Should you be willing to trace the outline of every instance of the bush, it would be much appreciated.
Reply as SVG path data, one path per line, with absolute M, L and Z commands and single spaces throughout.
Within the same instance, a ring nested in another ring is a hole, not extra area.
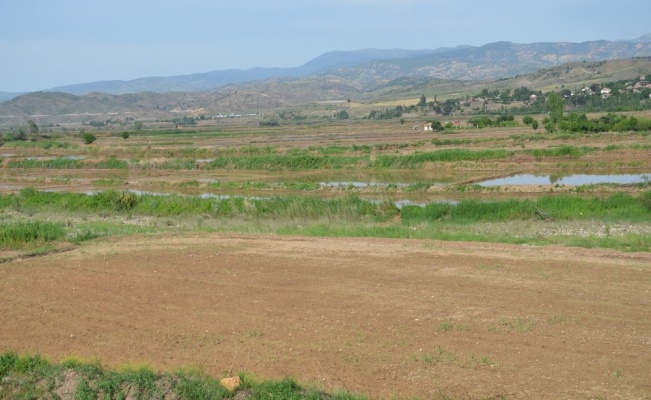
M 271 120 L 260 121 L 259 124 L 262 127 L 275 127 L 280 126 L 280 123 L 276 120 L 273 119 Z
M 84 144 L 89 145 L 93 143 L 96 139 L 96 135 L 95 135 L 92 133 L 84 133 L 82 137 Z

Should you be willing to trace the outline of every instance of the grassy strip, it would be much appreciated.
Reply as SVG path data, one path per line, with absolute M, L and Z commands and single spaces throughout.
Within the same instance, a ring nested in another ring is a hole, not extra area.
M 447 149 L 403 155 L 399 154 L 381 154 L 375 159 L 371 158 L 370 149 L 358 147 L 345 148 L 341 147 L 318 148 L 313 151 L 294 149 L 285 154 L 277 154 L 268 148 L 242 149 L 236 154 L 219 154 L 213 161 L 198 164 L 196 158 L 177 158 L 159 162 L 140 162 L 136 160 L 127 161 L 111 157 L 101 161 L 93 162 L 62 157 L 50 160 L 34 159 L 13 160 L 8 163 L 9 168 L 77 169 L 84 168 L 115 169 L 152 169 L 185 170 L 203 169 L 207 170 L 224 169 L 259 170 L 338 170 L 346 168 L 369 168 L 386 169 L 390 168 L 413 169 L 422 168 L 425 163 L 497 160 L 508 159 L 519 153 L 530 154 L 538 160 L 550 157 L 566 157 L 575 158 L 594 151 L 612 151 L 618 148 L 602 149 L 572 146 L 562 146 L 557 148 L 528 150 L 523 150 L 518 152 L 501 149 L 476 150 L 460 149 Z
M 404 222 L 412 223 L 437 221 L 456 222 L 471 222 L 556 219 L 563 220 L 581 220 L 585 219 L 610 220 L 651 221 L 651 192 L 646 192 L 637 198 L 625 193 L 616 193 L 604 199 L 596 197 L 588 198 L 569 195 L 559 196 L 545 196 L 535 200 L 502 200 L 490 201 L 466 200 L 455 203 L 430 203 L 424 207 L 405 206 L 400 210 L 390 201 L 376 203 L 364 201 L 352 194 L 345 197 L 331 199 L 305 196 L 295 196 L 260 198 L 204 198 L 196 196 L 171 195 L 167 196 L 147 195 L 137 195 L 131 192 L 109 190 L 89 195 L 78 193 L 41 192 L 28 187 L 18 194 L 0 195 L 0 209 L 12 207 L 16 209 L 24 208 L 69 211 L 84 211 L 93 212 L 108 211 L 127 212 L 137 215 L 162 216 L 188 215 L 233 216 L 245 216 L 255 218 L 296 219 L 317 219 L 322 218 L 384 221 L 399 214 Z
M 456 204 L 440 203 L 429 204 L 424 207 L 409 206 L 403 207 L 401 214 L 404 221 L 413 222 L 439 220 L 465 222 L 493 222 L 534 219 L 545 220 L 549 219 L 568 220 L 594 219 L 598 220 L 607 219 L 641 221 L 651 221 L 651 214 L 648 207 L 648 194 L 637 198 L 625 193 L 616 193 L 604 199 L 596 197 L 588 198 L 568 195 L 560 196 L 545 196 L 535 200 L 505 200 L 491 201 L 465 200 Z
M 570 146 L 565 145 L 560 147 L 543 149 L 526 150 L 523 152 L 530 154 L 536 158 L 536 160 L 540 160 L 546 157 L 579 157 L 586 154 L 599 150 L 598 148 L 590 147 L 582 146 L 584 147 Z M 611 151 L 616 150 L 613 148 L 609 148 L 607 149 L 603 149 L 603 151 Z
M 368 157 L 350 156 L 323 156 L 306 153 L 300 154 L 270 155 L 234 156 L 221 157 L 209 163 L 204 167 L 207 169 L 223 169 L 227 168 L 234 169 L 257 170 L 265 169 L 272 170 L 303 170 L 326 169 L 339 169 L 361 163 L 368 163 Z
M 33 168 L 56 169 L 78 169 L 85 165 L 80 160 L 65 158 L 55 158 L 57 159 L 47 160 L 29 159 L 9 161 L 8 165 L 9 168 Z
M 534 233 L 520 232 L 474 232 L 473 224 L 451 223 L 444 222 L 434 223 L 421 223 L 413 225 L 400 224 L 382 225 L 374 225 L 355 223 L 324 221 L 299 226 L 295 225 L 287 225 L 277 228 L 274 232 L 278 234 L 286 234 L 319 237 L 364 237 L 453 241 L 539 245 L 551 245 L 570 246 L 588 248 L 606 248 L 629 252 L 632 251 L 647 252 L 651 251 L 651 236 L 644 234 L 638 234 L 632 233 L 621 236 L 605 236 L 590 235 L 581 237 L 558 234 L 544 237 Z
M 626 251 L 651 251 L 651 238 L 642 227 L 651 223 L 651 190 L 636 198 L 624 193 L 616 193 L 605 199 L 568 196 L 549 196 L 534 200 L 511 200 L 489 201 L 466 200 L 455 204 L 445 203 L 432 203 L 424 207 L 408 206 L 399 209 L 390 201 L 376 203 L 364 201 L 353 195 L 334 199 L 295 196 L 262 198 L 206 198 L 176 195 L 165 196 L 137 195 L 130 192 L 106 191 L 92 195 L 69 193 L 40 192 L 33 189 L 25 189 L 18 195 L 0 195 L 0 209 L 26 210 L 32 214 L 37 211 L 49 212 L 64 222 L 67 241 L 79 242 L 97 237 L 141 232 L 188 231 L 296 234 L 314 236 L 403 238 L 493 242 L 545 245 L 549 244 L 620 249 Z M 552 229 L 553 233 L 544 233 L 547 229 L 578 223 L 588 226 L 587 230 Z M 629 225 L 630 233 L 611 234 L 610 226 Z M 66 213 L 82 216 L 82 222 L 70 223 Z M 134 224 L 124 224 L 129 219 L 135 219 Z M 530 224 L 529 228 L 523 228 L 521 224 Z M 62 240 L 60 235 L 53 240 Z
M 30 399 L 35 398 L 59 398 L 57 391 L 67 378 L 75 391 L 74 398 L 80 400 L 140 398 L 152 399 L 156 398 L 209 399 L 245 398 L 250 399 L 322 399 L 345 400 L 364 399 L 348 393 L 327 394 L 317 389 L 303 387 L 290 378 L 277 381 L 257 381 L 244 374 L 239 374 L 241 385 L 234 392 L 230 392 L 222 386 L 217 378 L 195 372 L 179 371 L 172 374 L 155 372 L 147 366 L 116 372 L 103 368 L 99 362 L 85 363 L 72 359 L 55 364 L 39 356 L 19 356 L 14 352 L 0 353 L 0 398 Z

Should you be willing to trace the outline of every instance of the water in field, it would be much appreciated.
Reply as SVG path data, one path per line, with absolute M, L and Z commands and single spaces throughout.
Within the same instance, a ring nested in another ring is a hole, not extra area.
M 394 185 L 397 187 L 404 187 L 409 185 L 402 183 L 392 183 L 374 182 L 346 181 L 340 181 L 336 182 L 322 182 L 318 183 L 322 186 L 331 187 L 353 187 L 357 188 L 376 187 L 387 187 L 390 185 Z
M 72 155 L 68 156 L 59 157 L 47 156 L 33 156 L 25 157 L 25 160 L 41 161 L 48 160 L 62 159 L 71 160 L 82 160 L 87 158 L 87 156 L 81 155 Z
M 576 186 L 581 185 L 610 183 L 615 184 L 627 184 L 646 183 L 651 182 L 651 173 L 646 174 L 620 174 L 598 175 L 587 174 L 565 175 L 544 175 L 522 174 L 507 177 L 488 180 L 478 184 L 482 186 L 522 185 L 540 185 L 555 184 L 572 185 Z
M 414 201 L 407 199 L 400 199 L 398 200 L 390 200 L 397 208 L 401 209 L 405 206 L 413 206 L 424 207 L 429 204 L 440 203 L 450 204 L 454 205 L 459 203 L 455 200 Z M 261 200 L 268 200 L 271 198 L 269 197 L 238 195 L 230 195 L 207 193 L 201 193 L 196 196 L 203 199 L 209 199 L 226 200 L 230 199 Z M 127 191 L 140 196 L 146 195 L 153 196 L 170 196 L 172 193 L 145 191 L 134 189 L 127 189 Z M 85 194 L 91 196 L 102 192 L 102 190 L 92 190 L 85 192 Z M 371 203 L 378 204 L 385 200 L 367 199 L 363 200 Z M 60 192 L 63 190 L 47 189 L 46 192 Z

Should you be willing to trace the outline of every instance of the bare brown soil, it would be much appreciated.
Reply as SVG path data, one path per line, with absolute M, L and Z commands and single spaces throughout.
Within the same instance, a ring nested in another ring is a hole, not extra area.
M 210 374 L 245 371 L 266 379 L 290 375 L 305 383 L 314 383 L 327 390 L 342 388 L 376 398 L 430 397 L 442 393 L 457 398 L 481 398 L 500 395 L 518 399 L 605 398 L 641 399 L 651 397 L 651 254 L 568 248 L 382 239 L 330 239 L 212 234 L 122 236 L 89 242 L 69 252 L 0 264 L 0 351 L 15 350 L 21 353 L 40 353 L 55 360 L 71 355 L 89 359 L 97 357 L 110 367 L 145 361 L 161 371 L 195 366 Z

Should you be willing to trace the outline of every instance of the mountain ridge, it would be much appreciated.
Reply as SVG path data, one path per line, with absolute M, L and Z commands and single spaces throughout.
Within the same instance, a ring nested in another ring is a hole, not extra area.
M 494 42 L 479 46 L 441 47 L 433 50 L 383 49 L 365 49 L 350 51 L 331 51 L 318 56 L 299 67 L 283 68 L 259 67 L 244 70 L 240 69 L 218 70 L 200 73 L 163 77 L 147 77 L 124 81 L 102 81 L 55 87 L 44 91 L 58 91 L 80 95 L 95 92 L 114 94 L 136 93 L 143 91 L 166 92 L 183 91 L 207 91 L 228 85 L 277 78 L 297 78 L 317 74 L 337 74 L 348 77 L 352 74 L 367 75 L 366 84 L 373 85 L 383 84 L 401 76 L 426 76 L 432 78 L 472 80 L 488 80 L 505 78 L 568 62 L 585 61 L 596 61 L 643 56 L 651 56 L 651 33 L 632 40 L 620 41 L 597 40 L 578 43 L 566 42 L 539 42 L 526 44 L 503 41 Z
M 537 90 L 544 88 L 552 90 L 561 86 L 580 88 L 591 83 L 635 79 L 642 75 L 651 76 L 651 57 L 644 58 L 591 62 L 572 62 L 499 81 L 459 81 L 427 78 L 422 76 L 402 77 L 374 87 L 365 86 L 362 80 L 351 80 L 328 74 L 312 75 L 299 78 L 278 78 L 225 86 L 216 90 L 201 92 L 170 92 L 166 93 L 146 92 L 131 94 L 114 95 L 103 93 L 91 93 L 82 96 L 59 92 L 37 92 L 26 94 L 0 104 L 0 125 L 20 125 L 32 118 L 40 124 L 45 123 L 50 124 L 126 118 L 168 120 L 185 116 L 214 115 L 236 113 L 259 113 L 307 105 L 312 109 L 330 110 L 328 103 L 341 102 L 352 97 L 356 102 L 369 104 L 402 101 L 407 104 L 425 93 L 428 97 L 438 95 L 439 99 L 477 94 L 484 88 L 501 89 L 513 89 L 524 86 Z

